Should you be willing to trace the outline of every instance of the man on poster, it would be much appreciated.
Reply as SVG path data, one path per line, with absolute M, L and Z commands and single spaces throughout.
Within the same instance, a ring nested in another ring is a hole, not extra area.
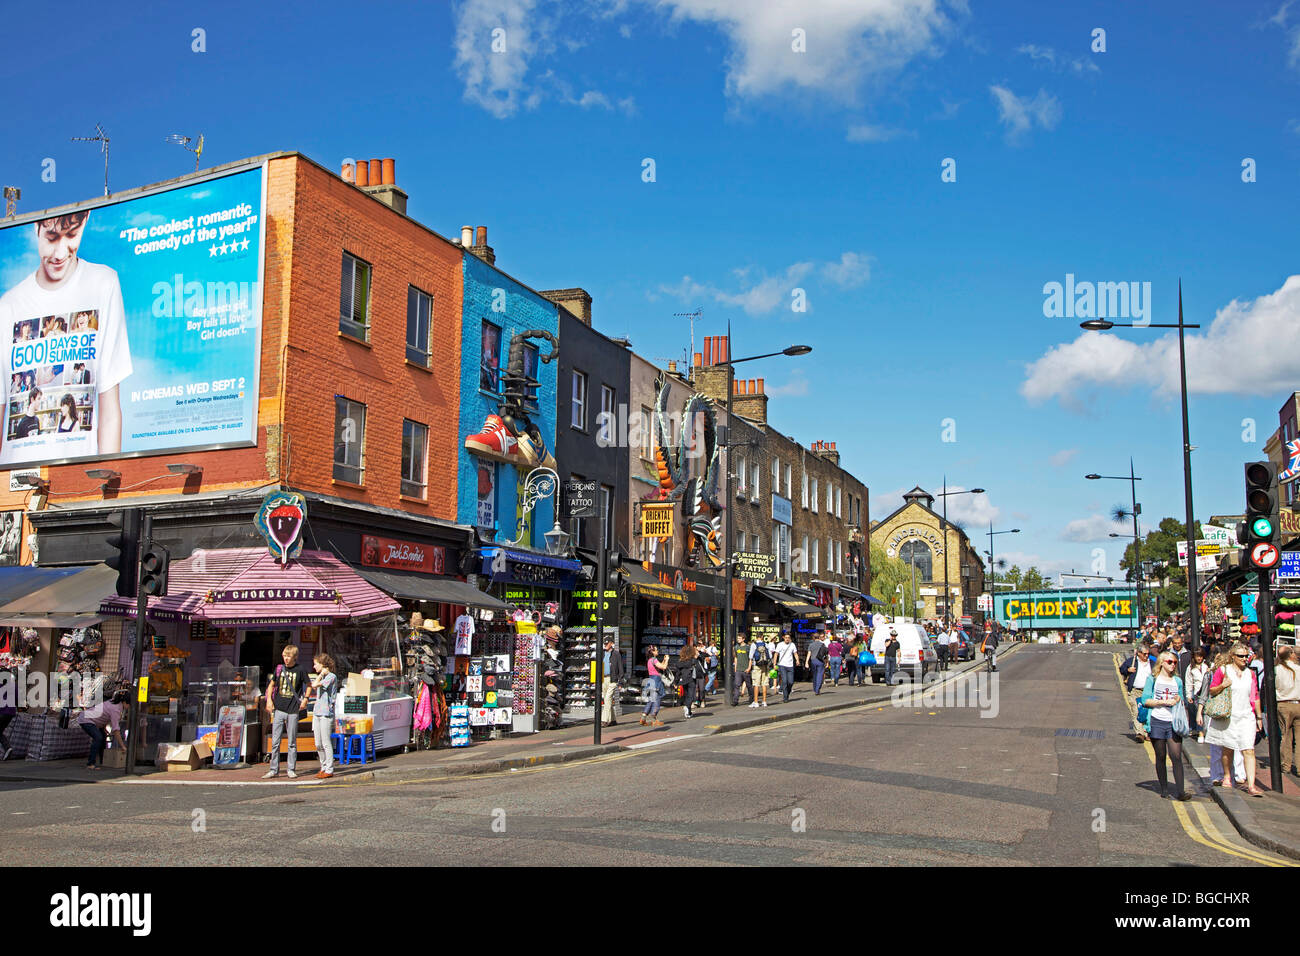
M 0 465 L 26 464 L 53 459 L 80 458 L 116 454 L 121 451 L 122 421 L 119 385 L 133 371 L 118 273 L 109 267 L 80 259 L 79 252 L 89 214 L 83 210 L 36 222 L 37 269 L 0 297 L 0 336 L 8 334 L 12 343 L 0 383 L 4 388 L 5 427 L 0 434 Z M 70 386 L 78 406 L 84 406 L 83 427 L 64 432 L 30 427 L 38 412 L 54 410 L 41 404 L 43 400 L 57 401 L 52 388 L 43 393 L 26 373 L 34 370 L 49 371 L 55 377 L 51 385 Z M 25 331 L 40 318 L 60 319 L 45 325 L 46 334 L 35 340 Z M 14 393 L 13 381 L 22 374 L 21 382 L 32 381 L 25 392 Z

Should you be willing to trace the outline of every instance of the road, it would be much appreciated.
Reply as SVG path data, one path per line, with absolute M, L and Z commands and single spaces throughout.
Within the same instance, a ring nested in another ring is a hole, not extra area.
M 1278 860 L 1242 841 L 1216 805 L 1204 794 L 1184 805 L 1157 797 L 1148 749 L 1134 742 L 1114 670 L 1113 649 L 1087 646 L 1026 646 L 1002 662 L 995 715 L 984 719 L 977 708 L 915 704 L 864 708 L 721 735 L 695 737 L 588 761 L 476 778 L 450 777 L 407 783 L 264 788 L 121 783 L 0 786 L 0 862 L 10 865 L 506 864 L 898 865 L 1247 866 Z

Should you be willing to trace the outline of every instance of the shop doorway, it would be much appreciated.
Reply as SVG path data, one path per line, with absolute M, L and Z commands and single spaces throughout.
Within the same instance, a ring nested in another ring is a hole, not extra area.
M 241 632 L 238 661 L 241 667 L 256 666 L 260 668 L 264 684 L 276 665 L 282 662 L 281 654 L 283 647 L 291 642 L 293 632 L 289 630 L 247 630 Z

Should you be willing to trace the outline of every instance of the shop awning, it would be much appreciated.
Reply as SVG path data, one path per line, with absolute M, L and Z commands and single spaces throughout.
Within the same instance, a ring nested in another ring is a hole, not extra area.
M 682 591 L 664 584 L 655 573 L 647 571 L 638 564 L 628 563 L 619 567 L 619 574 L 632 595 L 650 600 L 673 603 L 687 603 L 687 597 Z
M 509 605 L 497 598 L 465 582 L 449 577 L 382 571 L 365 568 L 355 568 L 356 572 L 380 590 L 396 598 L 501 610 L 509 609 Z
M 115 594 L 117 571 L 103 564 L 83 568 L 61 569 L 69 572 L 40 588 L 0 606 L 0 626 L 23 626 L 68 629 L 94 624 L 102 620 L 99 610 L 101 601 L 107 596 Z
M 68 568 L 43 568 L 31 566 L 0 567 L 0 602 L 6 603 L 28 594 L 64 577 L 85 569 L 76 567 Z
M 796 616 L 823 615 L 823 610 L 809 603 L 804 599 L 783 589 L 767 587 L 755 587 L 756 591 Z
M 329 552 L 306 551 L 282 567 L 265 548 L 196 550 L 190 557 L 170 565 L 167 596 L 149 599 L 147 616 L 160 620 L 203 620 L 226 626 L 273 623 L 288 624 L 328 624 L 343 620 L 359 619 L 400 609 L 398 604 L 338 558 Z M 134 617 L 136 602 L 115 595 L 100 603 L 102 613 Z

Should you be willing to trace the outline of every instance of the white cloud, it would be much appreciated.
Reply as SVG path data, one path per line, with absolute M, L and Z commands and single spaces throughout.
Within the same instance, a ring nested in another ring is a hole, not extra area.
M 1007 127 L 1007 142 L 1016 142 L 1035 125 L 1043 129 L 1054 129 L 1061 119 L 1062 111 L 1058 100 L 1041 88 L 1032 99 L 1025 97 L 1019 97 L 1006 87 L 993 85 L 988 87 L 998 106 L 1000 122 Z
M 992 505 L 987 494 L 958 494 L 948 496 L 947 517 L 950 522 L 959 524 L 966 528 L 968 536 L 974 541 L 979 541 L 979 529 L 997 522 L 1001 515 L 1001 510 Z M 943 499 L 936 497 L 933 510 L 940 514 L 943 514 Z M 946 489 L 950 492 L 967 490 L 959 486 L 950 486 Z
M 1276 291 L 1245 302 L 1235 299 L 1218 310 L 1208 329 L 1186 335 L 1188 391 L 1194 394 L 1241 394 L 1266 396 L 1291 391 L 1300 377 L 1300 275 L 1293 275 Z M 1056 397 L 1074 404 L 1088 387 L 1118 389 L 1145 386 L 1167 395 L 1178 395 L 1180 388 L 1177 333 L 1172 332 L 1148 342 L 1135 338 L 1151 334 L 1139 330 L 1122 333 L 1085 332 L 1071 342 L 1055 346 L 1027 366 L 1021 393 L 1032 403 Z M 1235 374 L 1235 370 L 1250 367 L 1250 376 Z
M 910 485 L 881 493 L 874 493 L 870 495 L 870 516 L 877 519 L 882 519 L 891 514 L 903 505 L 903 495 L 912 489 Z
M 903 135 L 905 131 L 871 124 L 858 124 L 849 127 L 846 134 L 847 142 L 886 142 Z
M 1293 0 L 1286 0 L 1273 15 L 1262 24 L 1256 24 L 1256 26 L 1275 26 L 1284 31 L 1289 48 L 1288 53 L 1288 65 L 1293 68 L 1300 68 L 1300 21 L 1289 23 L 1288 10 L 1293 4 Z
M 1034 44 L 1024 44 L 1017 48 L 1016 52 L 1027 55 L 1037 64 L 1041 64 L 1062 72 L 1070 72 L 1080 75 L 1091 72 L 1099 72 L 1099 68 L 1093 60 L 1079 57 L 1073 58 L 1058 54 L 1053 48 L 1038 46 Z
M 1067 524 L 1061 535 L 1062 540 L 1080 543 L 1105 542 L 1110 540 L 1109 533 L 1116 531 L 1122 531 L 1122 526 L 1107 515 L 1099 514 L 1093 514 L 1086 518 L 1076 519 Z
M 1067 464 L 1077 456 L 1079 452 L 1078 448 L 1060 450 L 1049 457 L 1049 461 L 1052 466 L 1057 468 L 1062 467 Z
M 809 382 L 802 369 L 796 369 L 785 384 L 773 386 L 769 384 L 765 388 L 766 394 L 775 397 L 789 397 L 806 396 L 809 392 Z
M 939 112 L 932 114 L 930 118 L 936 120 L 946 120 L 955 118 L 961 107 L 966 101 L 951 102 L 946 100 L 941 100 L 942 108 Z
M 727 62 L 726 93 L 740 97 L 759 97 L 789 89 L 818 91 L 846 101 L 852 101 L 865 81 L 895 72 L 917 57 L 938 54 L 941 37 L 953 26 L 942 0 L 768 0 L 641 0 L 645 4 L 669 11 L 674 22 L 689 21 L 715 25 L 726 37 L 731 47 Z M 805 30 L 807 53 L 792 50 L 792 30 Z M 961 14 L 963 4 L 947 4 Z
M 685 276 L 674 286 L 660 285 L 657 291 L 687 301 L 696 301 L 705 297 L 721 304 L 742 308 L 748 315 L 758 315 L 772 312 L 781 307 L 789 308 L 792 301 L 791 292 L 801 280 L 814 270 L 814 262 L 800 262 L 789 266 L 781 276 L 769 276 L 763 275 L 737 291 L 729 291 L 713 285 L 697 282 L 689 276 Z M 737 276 L 742 282 L 747 280 L 750 270 L 745 270 Z
M 871 256 L 850 251 L 843 253 L 839 261 L 822 265 L 822 273 L 825 278 L 841 288 L 852 288 L 863 285 L 870 280 Z

